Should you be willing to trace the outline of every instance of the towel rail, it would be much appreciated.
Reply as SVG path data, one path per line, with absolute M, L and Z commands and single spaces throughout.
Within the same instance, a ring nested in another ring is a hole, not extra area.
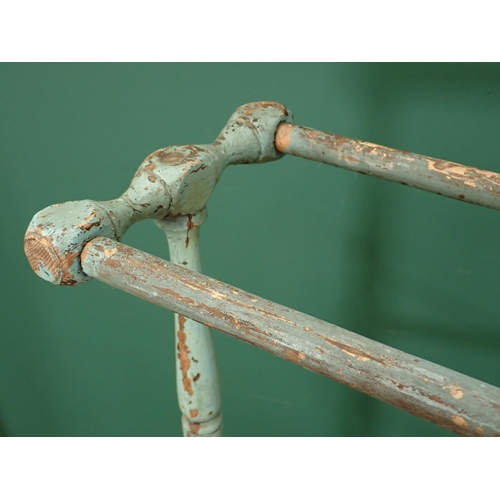
M 485 436 L 500 435 L 500 389 L 449 369 L 403 352 L 326 322 L 256 296 L 247 292 L 107 238 L 96 238 L 85 246 L 82 256 L 83 269 L 89 276 L 179 314 L 181 318 L 186 317 L 258 347 L 310 370 L 328 377 L 457 433 L 469 436 Z
M 219 384 L 214 352 L 208 327 L 212 327 L 320 374 L 324 375 L 459 434 L 470 436 L 500 436 L 500 389 L 296 311 L 266 300 L 202 275 L 198 243 L 198 229 L 206 216 L 206 204 L 224 169 L 229 165 L 268 162 L 290 154 L 356 171 L 498 210 L 500 206 L 500 175 L 495 173 L 322 132 L 293 124 L 292 113 L 280 103 L 258 102 L 239 107 L 215 141 L 207 145 L 174 146 L 158 150 L 144 160 L 127 191 L 115 200 L 100 202 L 86 200 L 53 205 L 34 215 L 25 237 L 25 252 L 32 268 L 39 276 L 54 284 L 75 285 L 95 278 L 175 312 L 177 368 L 177 384 L 184 436 L 222 436 Z M 173 264 L 117 242 L 132 224 L 151 217 L 167 234 Z
M 456 163 L 401 151 L 383 146 L 324 132 L 309 128 L 282 122 L 277 129 L 275 144 L 278 151 L 300 157 L 388 180 L 459 200 L 493 209 L 500 210 L 500 174 Z

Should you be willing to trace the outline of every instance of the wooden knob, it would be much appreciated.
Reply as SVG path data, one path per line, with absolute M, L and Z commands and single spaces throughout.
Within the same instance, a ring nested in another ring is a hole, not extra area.
M 32 220 L 25 235 L 24 248 L 29 264 L 38 276 L 56 285 L 74 285 L 91 279 L 81 270 L 80 255 L 84 245 L 96 236 L 105 236 L 111 238 L 118 239 L 112 222 L 105 210 L 91 200 L 85 200 L 53 205 L 37 213 Z

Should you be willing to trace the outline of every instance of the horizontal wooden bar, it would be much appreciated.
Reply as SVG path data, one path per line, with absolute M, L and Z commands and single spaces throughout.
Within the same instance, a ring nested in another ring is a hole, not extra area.
M 379 343 L 323 321 L 272 302 L 107 238 L 100 237 L 88 242 L 82 254 L 82 266 L 86 274 L 115 287 L 237 338 L 308 369 L 333 379 L 459 434 L 470 436 L 500 436 L 500 389 L 467 376 Z
M 406 152 L 370 143 L 287 123 L 282 123 L 278 126 L 274 144 L 278 151 L 300 157 L 407 185 L 477 205 L 500 210 L 500 174 L 446 161 Z

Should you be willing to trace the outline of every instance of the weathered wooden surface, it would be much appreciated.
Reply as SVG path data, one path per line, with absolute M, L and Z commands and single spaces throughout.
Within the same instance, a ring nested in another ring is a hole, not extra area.
M 378 343 L 306 315 L 291 310 L 113 241 L 120 239 L 131 224 L 151 217 L 167 232 L 174 261 L 199 272 L 199 260 L 187 239 L 197 237 L 192 218 L 201 214 L 222 172 L 227 165 L 273 161 L 287 153 L 416 187 L 471 203 L 500 210 L 500 174 L 422 156 L 293 125 L 291 112 L 278 103 L 258 102 L 239 107 L 215 141 L 208 145 L 171 146 L 154 152 L 144 160 L 126 192 L 115 200 L 100 202 L 86 200 L 53 205 L 34 215 L 25 237 L 25 252 L 32 268 L 39 276 L 54 284 L 73 285 L 96 278 L 178 313 L 176 324 L 180 401 L 185 434 L 218 436 L 221 431 L 220 399 L 215 364 L 202 324 L 213 327 L 460 434 L 467 435 L 500 435 L 500 389 Z M 204 342 L 206 369 L 196 373 L 193 352 Z M 212 387 L 198 392 L 202 378 Z M 185 226 L 177 236 L 174 229 L 177 223 Z
M 241 106 L 235 111 L 213 144 L 199 146 L 193 145 L 167 147 L 158 150 L 147 157 L 139 168 L 126 192 L 115 200 L 98 202 L 86 200 L 53 205 L 35 214 L 25 235 L 25 252 L 32 269 L 42 278 L 56 285 L 74 285 L 90 279 L 81 270 L 80 255 L 84 245 L 96 236 L 104 236 L 119 240 L 133 223 L 148 218 L 159 220 L 196 214 L 204 208 L 224 169 L 229 165 L 269 162 L 280 158 L 284 155 L 277 151 L 273 142 L 277 126 L 283 121 L 290 122 L 293 118 L 289 110 L 280 104 L 272 102 L 256 102 Z
M 290 309 L 106 238 L 96 238 L 87 244 L 82 255 L 83 268 L 85 273 L 108 284 L 247 342 L 308 369 L 333 379 L 459 434 L 469 436 L 500 436 L 500 389 L 467 376 L 405 353 L 312 317 Z
M 278 150 L 282 152 L 381 178 L 421 189 L 470 203 L 500 210 L 500 174 L 412 153 L 408 153 L 382 146 L 283 122 L 278 127 L 275 143 Z
M 220 386 L 215 354 L 210 330 L 207 326 L 192 320 L 182 315 L 175 314 L 176 379 L 178 400 L 182 415 L 183 434 L 187 437 L 222 437 L 222 420 Z M 164 219 L 155 223 L 166 233 L 171 262 L 184 268 L 201 273 L 201 263 L 199 245 L 199 233 L 201 224 L 206 220 L 206 209 L 192 216 L 182 216 L 172 219 Z

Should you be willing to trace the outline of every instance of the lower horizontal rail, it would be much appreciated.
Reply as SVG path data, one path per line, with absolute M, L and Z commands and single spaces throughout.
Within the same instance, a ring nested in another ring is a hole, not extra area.
M 500 174 L 467 166 L 452 162 L 401 151 L 387 147 L 287 123 L 281 123 L 278 127 L 275 139 L 275 147 L 281 152 L 392 181 L 485 207 L 500 210 Z
M 449 369 L 384 345 L 318 319 L 261 298 L 239 289 L 181 267 L 159 258 L 106 238 L 95 238 L 87 244 L 82 255 L 82 266 L 86 274 L 115 287 L 237 338 L 388 403 L 458 434 L 470 436 L 500 436 L 500 389 Z

